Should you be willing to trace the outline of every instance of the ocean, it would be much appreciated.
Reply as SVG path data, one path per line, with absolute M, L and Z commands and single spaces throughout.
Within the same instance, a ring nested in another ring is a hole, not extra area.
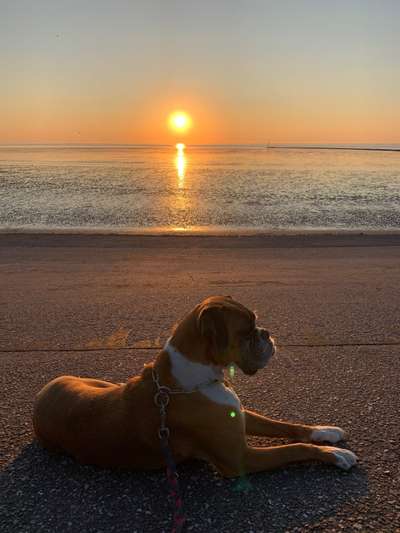
M 188 146 L 180 152 L 174 146 L 148 145 L 25 145 L 21 146 L 0 146 L 0 231 L 50 231 L 130 233 L 143 232 L 252 232 L 330 230 L 387 231 L 400 229 L 400 151 L 372 150 L 349 150 L 342 146 L 337 149 L 281 147 L 250 145 Z M 385 147 L 400 150 L 400 146 Z

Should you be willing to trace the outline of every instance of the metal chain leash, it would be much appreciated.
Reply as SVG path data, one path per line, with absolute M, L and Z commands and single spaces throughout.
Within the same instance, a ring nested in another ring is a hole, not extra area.
M 152 372 L 153 381 L 156 387 L 156 392 L 154 396 L 154 403 L 159 408 L 160 416 L 160 425 L 157 433 L 161 443 L 161 450 L 163 454 L 166 465 L 166 469 L 167 479 L 170 486 L 170 496 L 174 499 L 175 507 L 173 518 L 173 523 L 171 533 L 180 533 L 186 521 L 186 517 L 183 513 L 183 501 L 181 495 L 178 479 L 179 475 L 177 471 L 177 467 L 169 444 L 170 431 L 166 423 L 167 409 L 171 395 L 182 394 L 191 394 L 199 391 L 204 387 L 217 383 L 224 383 L 224 378 L 217 378 L 209 380 L 199 384 L 189 391 L 181 388 L 171 388 L 166 386 L 160 385 L 158 374 L 153 365 Z
M 186 521 L 186 518 L 183 512 L 183 502 L 179 485 L 177 467 L 173 457 L 169 442 L 170 431 L 166 424 L 167 407 L 170 400 L 170 394 L 188 392 L 186 391 L 173 391 L 168 387 L 160 385 L 158 375 L 153 367 L 152 372 L 153 382 L 155 383 L 157 390 L 154 396 L 154 401 L 160 412 L 160 425 L 157 433 L 161 443 L 161 448 L 166 464 L 166 472 L 167 478 L 170 488 L 170 496 L 173 498 L 175 507 L 173 517 L 171 533 L 180 533 L 182 530 Z

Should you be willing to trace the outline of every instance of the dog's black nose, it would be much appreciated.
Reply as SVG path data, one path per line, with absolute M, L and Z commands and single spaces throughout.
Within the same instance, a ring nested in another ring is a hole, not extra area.
M 260 329 L 260 333 L 261 337 L 265 340 L 269 340 L 270 339 L 270 335 L 269 331 L 265 330 L 267 329 L 262 328 Z

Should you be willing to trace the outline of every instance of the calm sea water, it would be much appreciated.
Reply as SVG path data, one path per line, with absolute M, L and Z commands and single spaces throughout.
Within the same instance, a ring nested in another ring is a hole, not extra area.
M 133 231 L 141 230 L 158 231 L 254 229 L 260 231 L 325 229 L 342 230 L 385 230 L 400 229 L 400 152 L 268 148 L 260 146 L 189 146 L 179 155 L 174 146 L 2 146 L 0 150 L 0 230 L 56 230 Z

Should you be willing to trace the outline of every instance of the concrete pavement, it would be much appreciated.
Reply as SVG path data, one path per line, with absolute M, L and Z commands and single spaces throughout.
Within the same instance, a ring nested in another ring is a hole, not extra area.
M 234 385 L 244 404 L 267 415 L 282 419 L 339 425 L 349 432 L 345 445 L 360 456 L 360 466 L 347 473 L 319 464 L 293 466 L 276 472 L 253 475 L 243 480 L 223 480 L 209 467 L 198 461 L 179 467 L 189 531 L 268 531 L 400 531 L 399 483 L 400 383 L 400 240 L 399 236 L 229 237 L 180 237 L 0 236 L 0 241 L 0 362 L 1 375 L 0 482 L 0 531 L 53 532 L 168 531 L 171 513 L 164 472 L 113 472 L 78 465 L 68 458 L 50 455 L 33 442 L 30 417 L 35 393 L 54 376 L 68 373 L 121 381 L 141 370 L 143 363 L 152 359 L 174 322 L 203 298 L 212 294 L 229 294 L 258 312 L 259 319 L 275 336 L 280 351 L 271 364 L 251 379 L 236 372 Z M 251 442 L 265 445 L 269 441 L 255 438 Z

